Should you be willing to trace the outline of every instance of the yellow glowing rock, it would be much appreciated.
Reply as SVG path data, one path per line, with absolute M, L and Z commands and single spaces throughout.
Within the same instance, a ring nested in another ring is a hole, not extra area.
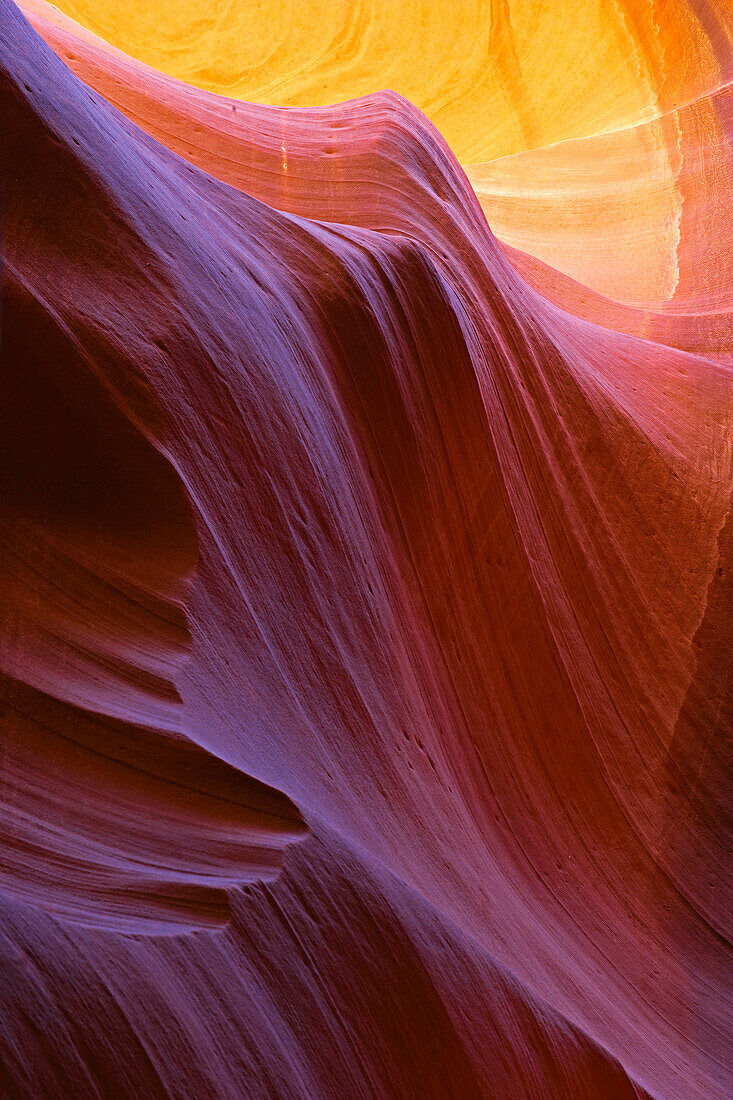
M 673 105 L 712 89 L 720 81 L 723 47 L 730 38 L 730 9 L 725 0 L 707 0 L 703 19 L 685 0 L 639 4 L 638 0 L 473 0 L 175 0 L 62 0 L 57 7 L 113 45 L 161 71 L 208 90 L 252 101 L 286 105 L 324 105 L 390 87 L 412 101 L 433 120 L 463 163 L 475 163 L 651 118 Z
M 678 146 L 679 128 L 675 115 L 612 133 L 557 144 L 466 169 L 496 235 L 510 245 L 535 256 L 600 293 L 631 304 L 646 306 L 671 298 L 678 284 L 677 249 L 680 231 L 681 197 L 676 183 L 681 159 Z
M 527 0 L 506 0 L 493 4 L 378 0 L 360 5 L 339 0 L 248 3 L 185 0 L 164 12 L 160 2 L 122 4 L 104 0 L 62 0 L 65 13 L 43 0 L 19 0 L 33 24 L 76 72 L 156 138 L 227 182 L 287 209 L 287 188 L 281 195 L 269 165 L 257 175 L 253 164 L 241 162 L 218 118 L 222 103 L 212 97 L 194 132 L 175 114 L 170 89 L 157 100 L 143 93 L 150 67 L 209 90 L 252 101 L 305 106 L 340 101 L 390 86 L 410 99 L 435 121 L 461 160 L 496 236 L 511 250 L 512 262 L 542 291 L 565 308 L 618 328 L 707 353 L 729 354 L 733 339 L 729 214 L 733 175 L 727 122 L 733 98 L 733 7 L 728 0 L 651 0 L 563 0 L 536 5 Z M 323 209 L 310 210 L 310 216 L 334 217 L 333 195 Z M 689 319 L 683 327 L 674 322 L 680 313 Z

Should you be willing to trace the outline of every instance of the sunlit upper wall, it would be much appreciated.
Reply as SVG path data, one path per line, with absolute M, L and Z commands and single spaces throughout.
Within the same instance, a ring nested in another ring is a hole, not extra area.
M 495 236 L 597 293 L 638 310 L 684 310 L 696 320 L 693 346 L 717 351 L 731 347 L 729 198 L 733 177 L 730 137 L 733 79 L 733 0 L 536 0 L 535 20 L 530 0 L 432 2 L 323 0 L 316 20 L 314 0 L 231 0 L 229 11 L 184 0 L 163 13 L 160 0 L 113 5 L 111 0 L 63 0 L 64 9 L 86 24 L 86 29 L 42 0 L 17 0 L 42 35 L 82 79 L 97 87 L 138 124 L 197 164 L 201 132 L 174 135 L 166 118 L 165 94 L 157 84 L 155 103 L 137 95 L 150 76 L 125 53 L 184 80 L 251 100 L 304 105 L 338 101 L 391 85 L 424 109 L 440 127 L 463 162 Z M 245 189 L 253 183 L 231 174 L 223 143 L 206 169 Z M 104 76 L 107 50 L 96 32 L 118 47 L 114 78 Z
M 730 0 L 174 0 L 60 0 L 59 8 L 115 46 L 159 70 L 212 91 L 254 101 L 291 105 L 327 104 L 389 87 L 415 103 L 435 122 L 463 163 L 475 163 L 644 120 L 717 86 L 731 72 L 730 43 L 732 19 Z

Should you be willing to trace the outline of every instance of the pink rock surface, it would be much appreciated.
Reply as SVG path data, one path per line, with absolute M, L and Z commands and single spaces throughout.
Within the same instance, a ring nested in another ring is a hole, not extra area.
M 726 1068 L 729 979 L 725 748 L 731 728 L 731 372 L 725 346 L 686 337 L 691 309 L 648 334 L 634 307 L 577 291 L 578 284 L 496 243 L 470 184 L 439 134 L 415 108 L 391 92 L 324 109 L 274 109 L 229 102 L 166 79 L 89 40 L 74 45 L 76 77 L 7 0 L 0 0 L 0 93 L 3 140 L 3 492 L 0 667 L 6 728 L 2 757 L 0 875 L 3 944 L 0 1083 L 8 1097 L 653 1097 L 722 1100 L 731 1090 Z M 70 29 L 46 32 L 63 55 Z

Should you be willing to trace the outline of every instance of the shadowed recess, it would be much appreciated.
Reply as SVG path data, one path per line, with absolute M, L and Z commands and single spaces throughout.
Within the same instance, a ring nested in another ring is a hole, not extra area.
M 0 861 L 0 889 L 74 921 L 127 931 L 162 932 L 227 922 L 227 886 L 277 874 L 285 845 L 305 831 L 298 814 L 287 799 L 208 754 L 185 737 L 185 717 L 175 681 L 191 646 L 183 602 L 196 563 L 197 543 L 192 513 L 172 467 L 125 418 L 88 369 L 71 336 L 43 305 L 12 277 L 5 285 L 3 303 L 0 486 L 5 506 L 0 534 L 1 701 L 3 730 L 1 798 L 4 823 Z

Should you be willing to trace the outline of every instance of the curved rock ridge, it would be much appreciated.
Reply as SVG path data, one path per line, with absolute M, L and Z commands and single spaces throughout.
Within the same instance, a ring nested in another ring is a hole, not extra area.
M 724 84 L 650 120 L 466 167 L 467 175 L 495 232 L 515 267 L 544 294 L 564 308 L 594 322 L 700 354 L 730 359 L 732 353 L 729 207 L 733 190 L 731 84 Z M 281 209 L 321 219 L 383 227 L 384 194 L 376 217 L 369 168 L 366 106 L 311 109 L 264 108 L 203 93 L 143 65 L 81 28 L 42 0 L 25 0 L 25 9 L 37 30 L 80 77 L 158 140 L 214 176 Z M 356 179 L 372 194 L 352 190 Z M 668 75 L 665 87 L 678 87 Z
M 288 849 L 286 872 L 273 884 L 253 886 L 232 899 L 233 920 L 224 934 L 156 939 L 87 934 L 81 948 L 70 930 L 5 898 L 2 902 L 2 941 L 8 982 L 0 985 L 3 1019 L 12 1020 L 14 1044 L 7 1044 L 0 1074 L 7 1095 L 38 1096 L 285 1096 L 439 1096 L 477 1098 L 488 1096 L 570 1096 L 590 1100 L 604 1094 L 621 1100 L 646 1100 L 647 1094 L 630 1080 L 620 1065 L 545 1005 L 533 998 L 474 943 L 381 868 L 368 864 L 331 835 Z M 108 1028 L 89 1037 L 88 1020 L 103 1020 Z M 38 1030 L 54 1038 L 40 1045 Z
M 85 28 L 153 68 L 211 92 L 255 102 L 295 107 L 327 105 L 390 87 L 421 109 L 444 135 L 461 163 L 477 163 L 643 121 L 704 96 L 733 77 L 733 18 L 728 0 L 614 0 L 566 0 L 562 5 L 537 3 L 532 0 L 473 0 L 458 7 L 450 0 L 365 0 L 353 5 L 339 0 L 261 0 L 256 4 L 206 0 L 179 0 L 174 10 L 163 0 L 150 0 L 145 4 L 121 4 L 114 0 L 62 0 L 56 7 Z M 23 0 L 34 11 L 45 0 Z
M 693 354 L 676 337 L 643 339 L 650 309 L 608 302 L 596 326 L 557 277 L 571 311 L 538 294 L 508 260 L 528 266 L 538 287 L 550 269 L 499 246 L 452 151 L 420 111 L 392 92 L 326 109 L 261 108 L 220 100 L 151 72 L 90 40 L 78 39 L 77 79 L 7 0 L 1 0 L 0 79 L 5 206 L 3 346 L 11 379 L 8 424 L 9 576 L 3 655 L 11 690 L 9 798 L 17 775 L 35 847 L 28 861 L 6 829 L 0 898 L 8 964 L 0 1078 L 10 1096 L 379 1096 L 658 1097 L 721 1100 L 731 1091 L 726 1059 L 729 884 L 726 876 L 730 649 L 731 369 L 703 332 Z M 119 934 L 224 921 L 225 931 L 163 938 Z M 76 861 L 70 897 L 60 897 L 59 874 L 70 851 Z M 226 886 L 277 871 L 279 879 L 223 894 Z M 146 878 L 143 900 L 130 880 L 132 862 Z M 29 445 L 31 410 L 36 410 L 41 449 Z M 53 43 L 68 58 L 64 27 Z M 195 774 L 195 798 L 180 787 Z

